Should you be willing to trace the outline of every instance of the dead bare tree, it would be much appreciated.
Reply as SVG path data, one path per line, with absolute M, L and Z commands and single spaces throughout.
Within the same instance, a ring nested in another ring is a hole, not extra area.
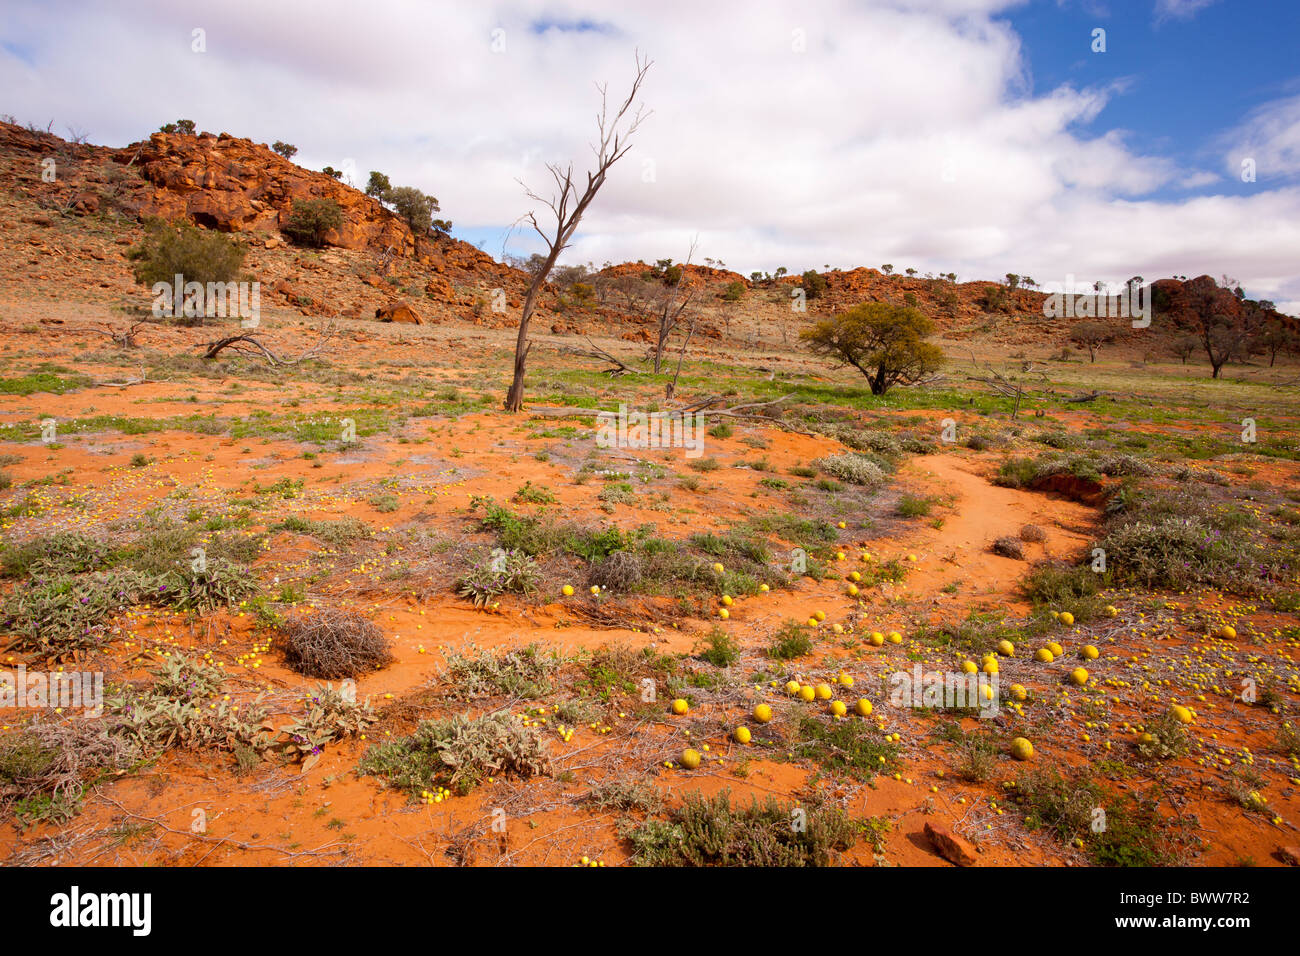
M 695 284 L 689 282 L 689 268 L 697 243 L 693 240 L 684 263 L 675 267 L 678 271 L 676 281 L 666 285 L 654 300 L 653 308 L 656 324 L 656 342 L 653 354 L 653 372 L 659 375 L 668 340 L 681 324 L 697 290 Z M 687 285 L 685 295 L 681 295 L 685 283 Z
M 582 217 L 605 182 L 610 168 L 630 150 L 630 139 L 645 117 L 640 106 L 631 112 L 652 61 L 642 58 L 638 52 L 636 56 L 636 75 L 627 98 L 611 117 L 607 111 L 607 85 L 598 85 L 602 106 L 597 118 L 598 141 L 591 146 L 596 158 L 596 170 L 587 173 L 587 185 L 580 193 L 574 179 L 573 166 L 547 165 L 558 192 L 548 200 L 527 189 L 527 196 L 534 201 L 545 203 L 555 217 L 554 231 L 550 234 L 542 229 L 534 211 L 524 216 L 549 249 L 544 263 L 532 280 L 525 295 L 518 329 L 512 382 L 504 404 L 506 412 L 518 412 L 522 407 L 527 358 L 532 345 L 528 337 L 529 325 L 537 299 L 560 254 L 569 243 Z
M 93 331 L 106 335 L 117 345 L 124 348 L 136 348 L 139 344 L 138 338 L 142 329 L 151 323 L 148 319 L 132 320 L 126 329 L 120 329 L 110 325 L 96 326 Z
M 670 400 L 674 397 L 686 350 L 693 335 L 696 323 L 697 316 L 693 313 L 680 348 L 674 374 L 672 378 L 665 387 L 666 398 Z

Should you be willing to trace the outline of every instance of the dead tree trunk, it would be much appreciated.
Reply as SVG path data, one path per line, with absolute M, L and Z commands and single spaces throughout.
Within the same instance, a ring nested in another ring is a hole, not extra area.
M 629 138 L 636 130 L 644 117 L 639 106 L 634 114 L 628 116 L 652 62 L 637 55 L 637 71 L 629 95 L 611 118 L 606 115 L 607 87 L 601 85 L 602 108 L 598 118 L 598 141 L 592 147 L 596 157 L 596 170 L 588 173 L 586 188 L 579 195 L 571 163 L 564 170 L 557 164 L 547 164 L 559 193 L 546 201 L 529 189 L 528 198 L 547 204 L 555 218 L 554 233 L 543 232 L 533 212 L 525 217 L 547 246 L 548 252 L 543 264 L 531 282 L 524 299 L 517 336 L 512 382 L 503 406 L 507 412 L 518 412 L 522 408 L 527 359 L 531 346 L 528 336 L 530 321 L 539 295 L 560 254 L 569 243 L 583 215 L 604 183 L 609 170 L 630 148 Z

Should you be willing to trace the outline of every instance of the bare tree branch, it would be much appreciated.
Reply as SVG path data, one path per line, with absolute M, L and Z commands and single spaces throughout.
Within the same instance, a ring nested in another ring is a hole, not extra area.
M 636 74 L 628 96 L 611 118 L 608 114 L 606 88 L 598 85 L 601 95 L 601 110 L 597 117 L 598 139 L 592 146 L 596 161 L 596 170 L 587 172 L 587 185 L 580 195 L 574 180 L 572 164 L 563 169 L 557 164 L 547 164 L 557 192 L 549 199 L 544 199 L 525 186 L 528 197 L 547 206 L 555 218 L 554 232 L 543 231 L 535 212 L 529 212 L 525 218 L 547 246 L 548 255 L 529 286 L 523 302 L 516 344 L 513 377 L 504 405 L 505 411 L 516 412 L 522 408 L 527 357 L 531 347 L 528 336 L 530 322 L 538 297 L 562 251 L 569 245 L 581 219 L 603 185 L 610 169 L 630 148 L 630 138 L 644 118 L 641 108 L 625 123 L 628 114 L 639 93 L 652 62 L 642 58 L 638 51 L 636 58 Z

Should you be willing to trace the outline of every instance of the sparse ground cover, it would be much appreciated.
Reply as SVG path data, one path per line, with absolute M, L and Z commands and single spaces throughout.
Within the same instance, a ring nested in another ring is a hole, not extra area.
M 1300 402 L 1293 389 L 1248 379 L 1193 380 L 1176 364 L 1058 362 L 1049 389 L 1032 382 L 1020 407 L 952 368 L 940 383 L 873 396 L 862 382 L 781 347 L 686 362 L 677 393 L 724 396 L 728 406 L 783 397 L 779 422 L 709 420 L 702 454 L 598 447 L 596 414 L 620 406 L 661 410 L 664 378 L 638 371 L 610 379 L 576 356 L 540 349 L 530 372 L 530 412 L 503 415 L 508 338 L 495 330 L 370 328 L 346 349 L 276 372 L 254 357 L 177 359 L 212 330 L 171 328 L 168 347 L 117 348 L 76 322 L 60 330 L 60 357 L 7 322 L 0 354 L 0 595 L 6 671 L 104 674 L 105 710 L 91 719 L 38 707 L 4 709 L 0 728 L 0 854 L 9 862 L 332 862 L 732 864 L 934 863 L 927 822 L 970 844 L 976 863 L 1277 864 L 1295 842 L 1300 793 L 1297 700 Z M 896 705 L 897 673 L 996 675 L 996 716 L 980 718 L 981 700 Z M 290 318 L 268 318 L 268 336 L 307 334 Z M 140 374 L 145 382 L 121 389 L 91 385 Z

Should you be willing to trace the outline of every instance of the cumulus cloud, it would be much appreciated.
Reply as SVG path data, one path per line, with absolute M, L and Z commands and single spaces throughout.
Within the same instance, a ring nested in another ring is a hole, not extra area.
M 600 80 L 620 95 L 632 77 L 637 47 L 656 60 L 644 91 L 651 114 L 565 255 L 568 261 L 681 258 L 697 234 L 699 251 L 740 270 L 893 264 L 970 278 L 1026 273 L 1043 282 L 1076 275 L 1122 282 L 1132 275 L 1233 273 L 1252 295 L 1300 301 L 1292 259 L 1300 194 L 1288 184 L 1264 183 L 1255 195 L 1166 198 L 1214 182 L 1214 174 L 1132 150 L 1122 129 L 1083 133 L 1084 124 L 1104 127 L 1106 106 L 1126 87 L 1031 89 L 1019 36 L 1003 15 L 1021 4 L 1015 0 L 833 0 L 813 6 L 779 0 L 703 3 L 674 0 L 626 8 L 584 0 L 518 0 L 437 6 L 414 0 L 279 2 L 248 0 L 188 6 L 165 0 L 128 0 L 103 8 L 52 0 L 11 0 L 0 73 L 9 112 L 87 129 L 92 141 L 123 145 L 182 115 L 203 129 L 295 143 L 304 167 L 347 166 L 361 185 L 371 168 L 437 195 L 458 230 L 502 231 L 531 207 L 518 180 L 543 189 L 546 161 L 588 163 Z M 1284 160 L 1295 161 L 1278 120 L 1265 115 L 1253 124 Z M 194 29 L 204 29 L 207 53 L 191 52 Z M 510 251 L 531 252 L 527 233 L 519 232 Z

